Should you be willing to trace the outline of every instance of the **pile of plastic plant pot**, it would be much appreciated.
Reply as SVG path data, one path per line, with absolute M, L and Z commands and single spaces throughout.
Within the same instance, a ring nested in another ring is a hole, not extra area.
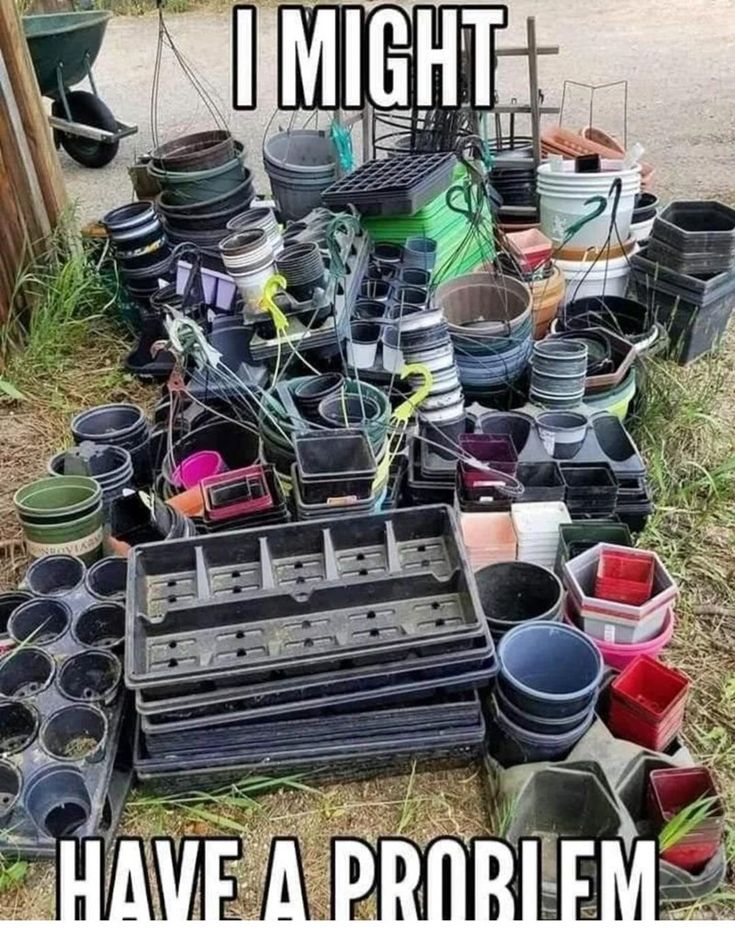
M 457 149 L 395 153 L 340 175 L 332 141 L 320 130 L 276 133 L 263 146 L 274 201 L 256 201 L 239 145 L 226 133 L 196 134 L 156 150 L 149 170 L 165 188 L 154 204 L 127 205 L 106 218 L 119 276 L 135 292 L 136 269 L 152 270 L 145 291 L 149 361 L 138 373 L 164 383 L 149 413 L 132 404 L 108 403 L 74 414 L 71 443 L 49 459 L 48 474 L 19 488 L 13 501 L 33 563 L 19 591 L 0 596 L 0 819 L 12 811 L 20 827 L 12 842 L 23 853 L 50 853 L 56 834 L 113 832 L 132 772 L 151 791 L 214 787 L 248 774 L 298 774 L 313 781 L 405 770 L 417 759 L 435 767 L 485 757 L 499 798 L 510 802 L 506 835 L 511 844 L 526 836 L 659 838 L 662 899 L 696 899 L 716 889 L 724 874 L 722 802 L 711 775 L 680 741 L 690 683 L 660 658 L 675 631 L 678 587 L 660 554 L 635 545 L 652 511 L 646 464 L 625 422 L 645 355 L 665 351 L 675 329 L 657 301 L 684 279 L 724 303 L 733 273 L 732 211 L 712 202 L 676 202 L 661 211 L 641 187 L 652 172 L 635 157 L 580 134 L 544 136 L 549 158 L 531 173 L 523 145 L 484 162 L 476 139 L 463 131 Z M 542 893 L 548 906 L 556 893 L 555 844 L 543 845 Z M 133 749 L 119 740 L 127 697 L 136 714 Z M 83 707 L 85 742 L 61 718 Z M 202 234 L 182 246 L 182 215 Z M 721 314 L 701 300 L 697 320 Z

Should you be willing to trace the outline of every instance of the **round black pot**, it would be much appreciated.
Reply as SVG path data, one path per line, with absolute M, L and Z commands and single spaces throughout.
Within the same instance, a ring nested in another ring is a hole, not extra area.
M 309 377 L 299 384 L 293 391 L 293 397 L 298 408 L 306 417 L 317 416 L 319 405 L 322 400 L 340 391 L 344 383 L 344 376 L 340 373 L 328 373 L 323 375 Z
M 509 627 L 536 619 L 552 620 L 558 617 L 562 605 L 563 589 L 560 580 L 551 572 L 538 564 L 515 561 L 492 564 L 476 572 L 475 576 L 484 613 L 490 625 Z

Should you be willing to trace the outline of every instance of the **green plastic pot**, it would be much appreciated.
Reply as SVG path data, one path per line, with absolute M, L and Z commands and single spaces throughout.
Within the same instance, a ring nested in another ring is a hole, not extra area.
M 103 539 L 103 523 L 102 490 L 98 482 L 92 478 L 71 476 L 67 477 L 52 476 L 25 485 L 15 493 L 14 502 L 30 554 L 35 557 L 51 554 L 68 554 L 80 557 L 86 562 L 92 562 L 101 556 Z
M 158 181 L 166 192 L 168 201 L 175 205 L 206 201 L 218 196 L 229 193 L 241 184 L 245 178 L 247 170 L 242 160 L 242 155 L 237 157 L 215 168 L 201 171 L 187 172 L 169 172 L 160 170 L 151 165 L 147 166 L 149 174 Z
M 62 554 L 77 556 L 89 565 L 101 558 L 104 538 L 102 504 L 100 503 L 92 512 L 80 518 L 53 524 L 39 524 L 20 518 L 29 554 L 35 558 L 40 556 Z

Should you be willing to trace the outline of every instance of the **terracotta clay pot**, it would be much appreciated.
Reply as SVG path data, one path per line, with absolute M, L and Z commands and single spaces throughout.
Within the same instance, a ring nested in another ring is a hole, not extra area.
M 530 283 L 532 295 L 532 316 L 534 328 L 534 340 L 541 340 L 547 333 L 556 316 L 565 292 L 564 274 L 555 264 L 552 274 L 549 278 Z

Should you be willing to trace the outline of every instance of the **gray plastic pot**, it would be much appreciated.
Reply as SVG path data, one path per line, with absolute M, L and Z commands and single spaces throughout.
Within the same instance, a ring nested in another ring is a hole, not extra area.
M 321 194 L 336 179 L 337 169 L 334 147 L 329 137 L 325 132 L 317 130 L 297 130 L 273 135 L 264 141 L 263 152 L 264 166 L 270 180 L 273 195 L 282 217 L 287 220 L 298 220 L 307 215 L 312 209 L 321 205 Z

